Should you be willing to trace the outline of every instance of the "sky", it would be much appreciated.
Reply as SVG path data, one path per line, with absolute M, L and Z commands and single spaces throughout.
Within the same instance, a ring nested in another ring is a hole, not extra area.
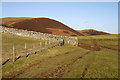
M 104 31 L 113 34 L 117 34 L 118 32 L 118 3 L 116 2 L 3 2 L 2 5 L 2 17 L 45 17 L 57 20 L 57 21 L 61 22 L 70 27 L 76 30 L 91 29 L 99 30 L 100 31 Z

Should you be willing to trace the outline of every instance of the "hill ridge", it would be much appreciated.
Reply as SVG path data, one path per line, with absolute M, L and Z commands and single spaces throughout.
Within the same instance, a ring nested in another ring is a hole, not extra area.
M 45 33 L 53 34 L 57 35 L 70 36 L 82 36 L 84 35 L 76 31 L 64 24 L 58 21 L 48 18 L 33 18 L 31 19 L 18 20 L 14 21 L 14 20 L 10 22 L 10 21 L 3 24 L 2 25 L 6 27 L 10 27 L 14 28 L 27 30 L 30 31 L 35 31 Z
M 25 17 L 17 17 L 13 18 L 7 17 L 8 18 L 3 18 L 2 26 L 15 28 L 20 29 L 22 29 L 30 31 L 34 31 L 44 33 L 52 34 L 56 35 L 69 36 L 80 36 L 95 35 L 99 35 L 110 34 L 108 33 L 102 32 L 94 30 L 91 31 L 91 30 L 84 31 L 84 29 L 82 32 L 78 31 L 75 30 L 66 25 L 59 21 L 49 18 L 43 17 L 39 18 L 35 18 L 27 17 L 29 18 Z

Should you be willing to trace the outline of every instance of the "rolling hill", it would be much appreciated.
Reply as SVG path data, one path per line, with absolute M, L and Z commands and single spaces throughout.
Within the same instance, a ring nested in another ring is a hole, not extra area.
M 45 33 L 53 34 L 57 35 L 70 36 L 82 36 L 84 35 L 80 33 L 75 30 L 74 30 L 71 28 L 67 26 L 62 23 L 52 19 L 46 18 L 31 18 L 33 19 L 27 18 L 23 18 L 21 19 L 22 18 L 14 20 L 4 22 L 4 18 L 3 21 L 2 25 L 8 27 L 17 28 L 18 29 L 22 29 L 30 31 L 35 31 Z
M 77 30 L 78 32 L 84 34 L 84 36 L 85 36 L 98 35 L 108 35 L 109 33 L 101 31 L 99 31 L 92 29 L 86 29 L 84 30 Z
M 4 18 L 0 18 L 2 19 L 2 23 L 0 23 L 2 25 L 6 27 L 21 29 L 27 30 L 30 31 L 35 31 L 43 33 L 53 34 L 55 35 L 70 36 L 82 36 L 97 35 L 104 35 L 109 34 L 109 33 L 98 31 L 90 29 L 88 30 L 83 30 L 77 31 L 60 22 L 52 19 L 46 18 L 39 18 L 23 17 L 8 17 Z

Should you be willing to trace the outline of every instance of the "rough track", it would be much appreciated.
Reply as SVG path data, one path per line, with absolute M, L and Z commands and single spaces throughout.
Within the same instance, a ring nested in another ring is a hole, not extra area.
M 95 43 L 94 46 L 90 46 L 81 44 L 78 45 L 78 46 L 85 49 L 89 50 L 89 51 L 81 55 L 82 54 L 77 55 L 77 53 L 81 51 L 77 50 L 79 51 L 65 52 L 64 54 L 60 54 L 52 57 L 48 57 L 47 59 L 44 59 L 40 61 L 36 61 L 38 62 L 34 64 L 30 66 L 29 66 L 25 69 L 20 72 L 12 77 L 12 78 L 16 78 L 22 76 L 20 75 L 24 75 L 24 73 L 28 73 L 26 72 L 30 70 L 30 68 L 38 68 L 35 66 L 45 67 L 47 64 L 48 66 L 47 62 L 51 62 L 49 61 L 54 62 L 55 60 L 55 64 L 49 64 L 54 66 L 56 67 L 52 68 L 54 67 L 48 69 L 47 67 L 46 70 L 41 71 L 40 73 L 38 72 L 32 76 L 34 77 L 32 78 L 61 78 L 66 74 L 71 72 L 71 70 L 70 70 L 73 64 L 74 66 L 74 63 L 78 63 L 76 62 L 82 59 L 87 55 L 90 53 L 92 53 L 94 51 L 100 51 L 101 49 L 101 48 L 97 46 L 96 48 L 95 44 L 96 45 Z M 82 74 L 80 75 L 82 79 L 83 78 L 84 78 L 87 73 L 88 70 L 91 64 L 92 63 L 87 63 L 84 68 Z M 69 60 L 70 62 L 65 63 L 65 59 L 66 57 L 70 57 L 69 58 L 67 61 Z M 57 60 L 61 59 L 63 57 L 64 60 L 58 61 L 57 63 Z
M 62 77 L 65 73 L 63 72 L 70 72 L 70 69 L 71 65 L 74 65 L 74 63 L 81 59 L 88 54 L 89 54 L 90 51 L 87 52 L 83 54 L 84 55 L 78 54 L 81 56 L 74 56 L 76 55 L 72 53 L 75 51 L 71 52 L 69 52 L 71 53 L 67 52 L 63 54 L 57 55 L 53 57 L 49 57 L 46 59 L 42 59 L 44 60 L 39 61 L 36 63 L 28 67 L 17 74 L 12 77 L 12 78 L 16 78 L 22 75 L 25 75 L 23 74 L 30 70 L 30 68 L 35 67 L 36 69 L 36 66 L 42 66 L 40 67 L 44 66 L 43 67 L 45 66 L 43 64 L 51 60 L 52 61 L 58 58 L 58 59 L 62 57 L 64 57 L 65 60 L 65 56 L 66 58 L 69 54 L 70 55 L 74 57 L 70 57 L 69 61 L 70 59 L 71 61 L 72 62 L 64 63 L 64 60 L 60 62 L 59 63 L 55 62 L 57 65 L 54 69 L 53 67 L 52 73 L 51 71 L 48 75 L 47 72 L 49 69 L 42 72 L 38 74 L 37 72 L 36 75 L 33 77 L 44 78 L 42 77 L 47 78 L 50 76 L 51 77 Z M 78 50 L 77 52 L 79 52 Z M 46 63 L 45 65 L 47 65 Z M 57 74 L 54 74 L 55 73 Z
M 35 61 L 38 63 L 36 63 L 32 65 L 31 65 L 20 72 L 12 77 L 13 78 L 15 78 L 19 76 L 25 72 L 25 71 L 34 66 L 42 64 L 40 63 L 50 59 L 61 55 L 61 54 L 58 55 L 51 57 L 46 58 L 48 59 L 44 59 L 40 61 Z M 68 52 L 64 53 L 67 54 L 68 54 Z M 62 55 L 63 55 L 63 54 L 62 53 Z
M 84 78 L 87 73 L 88 67 L 89 69 L 90 64 L 87 64 L 84 69 L 82 75 L 81 79 L 82 78 Z
M 89 54 L 90 52 L 91 51 L 87 52 L 81 56 L 79 56 L 76 58 L 72 60 L 73 61 L 67 64 L 64 64 L 56 68 L 53 72 L 46 76 L 44 77 L 48 78 L 49 76 L 52 77 L 60 78 L 61 77 L 66 73 L 63 72 L 67 71 L 65 72 L 68 73 L 70 72 L 70 68 L 73 64 L 74 66 L 74 63 L 83 58 L 84 56 Z M 56 74 L 53 73 L 58 73 Z

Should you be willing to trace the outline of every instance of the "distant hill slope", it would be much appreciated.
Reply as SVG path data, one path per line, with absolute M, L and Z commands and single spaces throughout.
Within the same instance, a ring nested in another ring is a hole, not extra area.
M 84 30 L 77 30 L 77 31 L 58 21 L 52 19 L 46 18 L 40 18 L 24 17 L 7 17 L 5 18 L 0 18 L 0 20 L 2 19 L 2 23 L 0 23 L 2 25 L 6 27 L 10 27 L 14 28 L 27 30 L 31 31 L 35 31 L 39 32 L 52 34 L 56 35 L 69 36 L 82 36 L 97 35 L 104 35 L 109 34 L 109 33 L 98 31 L 92 29 Z
M 5 17 L 5 18 L 0 18 L 0 21 L 2 19 L 2 23 L 0 22 L 0 24 L 5 24 L 9 24 L 13 22 L 17 22 L 28 19 L 33 19 L 30 17 Z
M 84 36 L 97 35 L 108 35 L 109 33 L 101 31 L 99 31 L 92 29 L 87 29 L 85 30 L 77 30 L 78 32 L 84 34 Z
M 9 21 L 11 20 L 4 22 L 5 21 L 3 18 L 3 24 L 2 25 L 7 27 L 11 27 L 14 28 L 27 30 L 31 31 L 35 31 L 45 33 L 53 34 L 57 35 L 70 36 L 82 36 L 84 35 L 80 33 L 75 30 L 74 30 L 71 28 L 67 26 L 62 23 L 52 19 L 46 18 L 31 18 L 33 19 L 29 18 L 19 18 L 21 19 L 16 19 Z

